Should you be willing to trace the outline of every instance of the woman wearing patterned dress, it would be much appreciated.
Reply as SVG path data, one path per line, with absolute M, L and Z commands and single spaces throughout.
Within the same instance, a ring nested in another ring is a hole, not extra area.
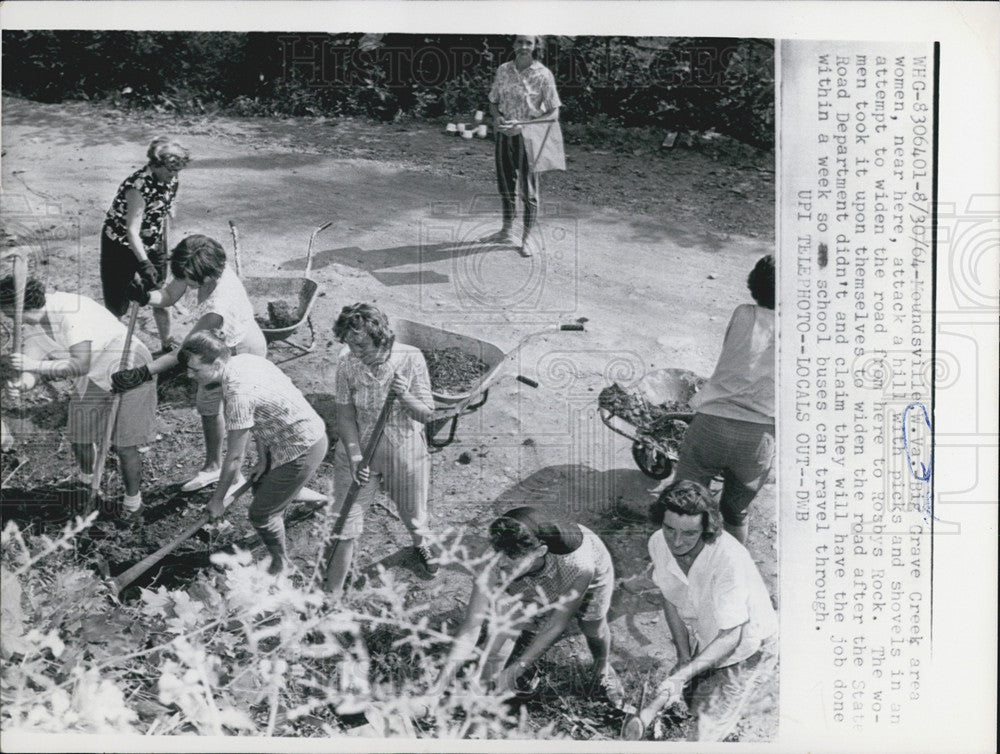
M 147 291 L 143 285 L 134 282 L 127 286 L 126 295 L 141 304 L 164 308 L 173 305 L 190 289 L 197 290 L 197 302 L 194 312 L 196 322 L 188 336 L 199 331 L 211 331 L 220 336 L 233 355 L 248 353 L 266 357 L 266 339 L 254 318 L 253 307 L 241 282 L 227 261 L 225 252 L 218 242 L 204 235 L 192 235 L 183 239 L 173 250 L 170 264 L 173 278 L 163 290 Z M 199 385 L 196 400 L 196 407 L 201 417 L 206 446 L 206 460 L 201 470 L 181 487 L 183 492 L 193 491 L 217 482 L 220 476 L 222 460 L 222 443 L 225 430 L 221 404 L 222 392 L 219 386 L 211 388 Z M 176 353 L 171 352 L 161 356 L 149 366 L 116 373 L 111 378 L 117 389 L 126 390 L 176 366 L 178 362 Z
M 120 186 L 105 219 L 101 235 L 101 277 L 105 307 L 119 318 L 128 308 L 125 289 L 137 273 L 148 291 L 165 282 L 167 270 L 166 235 L 166 217 L 173 214 L 173 204 L 178 188 L 178 173 L 190 160 L 189 151 L 169 137 L 159 137 L 150 144 L 147 152 L 148 164 L 131 174 Z M 158 307 L 153 313 L 163 350 L 172 348 L 169 311 Z
M 506 660 L 496 679 L 497 687 L 504 692 L 513 688 L 517 679 L 563 635 L 574 616 L 593 657 L 593 679 L 596 686 L 615 707 L 622 707 L 625 694 L 610 661 L 611 637 L 607 616 L 611 604 L 614 582 L 614 570 L 609 551 L 598 536 L 581 524 L 550 520 L 541 510 L 526 506 L 510 510 L 492 522 L 488 530 L 492 547 L 500 555 L 475 579 L 467 610 L 439 681 L 439 688 L 446 686 L 472 654 L 483 623 L 492 616 L 504 615 L 522 633 L 515 643 L 514 636 L 497 637 L 487 649 L 488 657 L 484 667 Z M 504 594 L 520 598 L 521 607 L 505 610 L 502 602 Z M 526 603 L 535 603 L 541 612 L 525 611 Z M 536 630 L 526 630 L 536 619 L 541 619 Z
M 495 126 L 495 161 L 498 189 L 501 196 L 503 211 L 502 228 L 496 233 L 483 239 L 484 242 L 508 245 L 517 248 L 523 256 L 532 256 L 531 232 L 536 220 L 539 203 L 538 175 L 532 168 L 522 132 L 522 124 L 532 121 L 557 121 L 561 105 L 552 72 L 533 57 L 542 38 L 528 35 L 519 35 L 514 40 L 515 60 L 503 63 L 498 69 L 489 96 L 490 110 Z M 516 238 L 513 229 L 518 186 L 520 187 L 524 208 L 523 229 L 520 244 Z

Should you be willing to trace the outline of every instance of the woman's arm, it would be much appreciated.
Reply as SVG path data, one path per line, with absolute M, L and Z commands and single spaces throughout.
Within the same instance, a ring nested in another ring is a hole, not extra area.
M 250 427 L 242 429 L 230 430 L 227 434 L 227 447 L 221 470 L 220 477 L 212 497 L 208 505 L 208 511 L 213 521 L 219 519 L 223 514 L 225 509 L 224 504 L 226 494 L 242 465 L 251 433 Z
M 441 694 L 454 679 L 462 665 L 470 658 L 475 648 L 479 632 L 486 617 L 489 600 L 489 590 L 486 570 L 475 578 L 472 591 L 465 616 L 457 631 L 453 644 L 437 681 L 435 693 Z
M 570 586 L 575 593 L 574 599 L 554 607 L 538 632 L 516 661 L 502 672 L 498 681 L 499 689 L 506 690 L 512 688 L 515 680 L 553 645 L 565 631 L 572 617 L 577 613 L 593 577 L 593 572 L 587 572 L 579 575 Z
M 419 422 L 427 424 L 433 417 L 434 412 L 433 399 L 428 403 L 409 389 L 410 386 L 406 376 L 396 373 L 390 385 L 390 391 L 396 395 L 399 402 L 404 408 L 409 416 Z
M 9 363 L 15 370 L 35 373 L 44 378 L 52 379 L 77 377 L 88 373 L 91 365 L 91 340 L 71 345 L 68 358 L 62 359 L 37 359 L 25 354 L 12 354 L 9 358 Z
M 125 228 L 128 241 L 137 260 L 142 261 L 147 260 L 148 256 L 140 236 L 141 223 L 145 207 L 145 203 L 139 191 L 130 187 L 126 192 L 126 205 Z
M 187 289 L 187 285 L 182 281 L 174 277 L 164 289 L 149 291 L 149 305 L 156 307 L 163 308 L 171 306 L 181 299 Z
M 348 456 L 352 477 L 360 483 L 357 477 L 358 467 L 363 457 L 363 453 L 360 443 L 360 433 L 357 420 L 356 408 L 352 402 L 336 403 L 337 426 L 339 437 L 343 443 Z
M 676 608 L 670 601 L 664 599 L 664 613 L 671 635 L 672 641 L 676 650 L 678 666 L 690 661 L 691 657 L 690 636 L 686 625 L 681 618 Z

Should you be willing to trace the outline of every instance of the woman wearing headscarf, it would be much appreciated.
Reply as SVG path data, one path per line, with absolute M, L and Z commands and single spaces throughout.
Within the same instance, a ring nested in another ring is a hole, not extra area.
M 153 140 L 147 151 L 148 163 L 122 182 L 106 216 L 101 235 L 101 256 L 100 267 L 104 302 L 107 309 L 119 317 L 128 309 L 126 288 L 137 274 L 147 291 L 164 284 L 167 274 L 166 223 L 168 214 L 172 216 L 178 187 L 178 173 L 190 160 L 189 151 L 171 138 L 162 136 Z M 156 308 L 153 313 L 163 350 L 168 351 L 175 345 L 171 338 L 169 312 L 164 308 Z

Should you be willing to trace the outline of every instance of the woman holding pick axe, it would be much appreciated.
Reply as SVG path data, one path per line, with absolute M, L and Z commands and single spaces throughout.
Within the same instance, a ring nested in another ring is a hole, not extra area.
M 257 448 L 257 463 L 252 473 L 254 496 L 248 512 L 250 520 L 271 555 L 268 572 L 276 576 L 286 565 L 284 512 L 306 482 L 315 474 L 328 449 L 325 424 L 291 380 L 276 366 L 263 357 L 248 353 L 232 355 L 224 340 L 207 331 L 199 331 L 188 336 L 178 354 L 178 360 L 201 387 L 222 389 L 227 445 L 219 482 L 208 504 L 208 512 L 213 522 L 223 516 L 227 502 L 227 493 L 240 472 L 251 435 Z
M 75 380 L 75 390 L 69 401 L 67 432 L 79 469 L 79 480 L 88 487 L 102 470 L 95 467 L 95 459 L 103 460 L 106 444 L 99 456 L 95 455 L 95 444 L 106 443 L 108 416 L 112 402 L 110 374 L 121 366 L 125 344 L 130 343 L 125 362 L 146 366 L 153 360 L 146 346 L 109 312 L 94 301 L 79 294 L 48 292 L 40 281 L 30 278 L 25 285 L 23 304 L 24 342 L 23 353 L 5 356 L 6 366 L 21 374 L 6 385 L 11 398 L 35 385 L 38 377 L 49 379 L 65 378 Z M 143 506 L 140 486 L 142 465 L 138 447 L 153 441 L 157 404 L 155 384 L 150 382 L 121 398 L 110 440 L 118 455 L 125 489 L 124 509 L 131 514 Z M 16 299 L 14 278 L 9 275 L 0 281 L 0 305 L 5 315 L 13 317 Z
M 167 246 L 166 231 L 167 215 L 173 216 L 173 204 L 178 188 L 178 173 L 190 160 L 189 151 L 170 137 L 157 137 L 147 149 L 148 164 L 131 174 L 119 187 L 102 227 L 100 269 L 105 306 L 116 316 L 121 317 L 129 306 L 125 290 L 135 275 L 139 276 L 148 291 L 165 283 L 167 271 Z M 170 333 L 170 319 L 168 309 L 156 308 L 153 312 L 163 351 L 169 351 L 175 346 Z
M 515 59 L 499 66 L 489 96 L 490 110 L 495 126 L 495 161 L 498 187 L 502 202 L 503 224 L 498 232 L 482 239 L 483 242 L 514 246 L 525 257 L 532 256 L 534 244 L 531 240 L 531 232 L 536 220 L 539 204 L 538 174 L 544 169 L 565 169 L 558 115 L 561 104 L 551 70 L 533 58 L 543 38 L 529 35 L 518 35 L 514 42 Z M 513 231 L 518 186 L 524 203 L 524 220 L 520 243 Z
M 334 454 L 334 493 L 340 509 L 334 520 L 344 517 L 343 529 L 333 533 L 326 575 L 326 587 L 336 599 L 341 595 L 353 555 L 354 543 L 363 531 L 364 513 L 374 498 L 375 490 L 369 483 L 372 471 L 382 474 L 389 497 L 396 503 L 401 520 L 408 529 L 421 564 L 429 576 L 437 572 L 438 566 L 420 531 L 428 525 L 428 498 L 430 465 L 423 425 L 432 419 L 434 407 L 428 370 L 422 353 L 415 347 L 395 342 L 387 317 L 374 306 L 359 303 L 344 307 L 334 326 L 334 334 L 350 348 L 338 365 L 335 393 L 340 441 Z M 369 466 L 363 465 L 363 450 L 371 443 L 382 409 L 391 400 L 381 439 L 377 437 Z M 353 482 L 361 486 L 349 509 L 344 510 L 345 497 Z

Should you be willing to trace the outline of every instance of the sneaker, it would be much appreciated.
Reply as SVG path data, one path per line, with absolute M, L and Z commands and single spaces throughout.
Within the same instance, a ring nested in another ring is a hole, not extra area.
M 421 546 L 416 548 L 418 558 L 427 574 L 431 576 L 435 575 L 439 571 L 439 566 L 436 561 L 436 557 L 432 553 L 431 549 L 426 546 Z
M 230 486 L 226 496 L 223 502 L 224 506 L 228 508 L 235 500 L 233 494 L 241 488 L 247 481 L 244 475 L 240 471 Z
M 217 482 L 221 474 L 221 468 L 209 471 L 201 470 L 195 476 L 182 485 L 181 492 L 191 492 L 201 489 Z

